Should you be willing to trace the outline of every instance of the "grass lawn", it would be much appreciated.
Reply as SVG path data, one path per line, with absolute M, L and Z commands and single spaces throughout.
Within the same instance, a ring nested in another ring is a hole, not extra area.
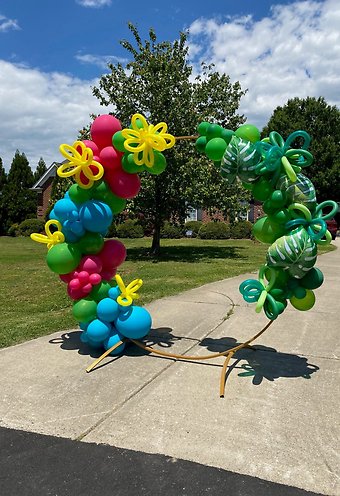
M 137 276 L 144 280 L 139 303 L 144 304 L 158 298 L 171 295 L 210 282 L 238 275 L 247 272 L 256 270 L 264 262 L 267 246 L 248 240 L 206 240 L 194 239 L 162 240 L 163 254 L 157 259 L 150 258 L 147 253 L 151 245 L 151 239 L 122 239 L 128 250 L 127 259 L 119 272 L 127 284 Z M 32 241 L 28 238 L 20 238 L 0 237 L 0 302 L 3 314 L 2 326 L 0 332 L 0 347 L 5 347 L 60 330 L 64 330 L 77 327 L 77 323 L 72 316 L 72 304 L 66 292 L 66 285 L 59 280 L 58 276 L 50 271 L 45 263 L 46 247 Z M 335 247 L 321 247 L 321 253 Z

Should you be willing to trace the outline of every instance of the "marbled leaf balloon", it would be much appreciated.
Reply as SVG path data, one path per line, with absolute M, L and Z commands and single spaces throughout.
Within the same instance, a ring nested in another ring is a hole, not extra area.
M 315 189 L 312 182 L 304 174 L 298 173 L 296 182 L 292 182 L 286 175 L 281 176 L 278 181 L 276 187 L 287 194 L 287 203 L 299 203 L 306 206 L 312 213 L 315 209 L 317 204 Z
M 243 139 L 236 136 L 233 136 L 228 146 L 227 147 L 221 162 L 221 172 L 230 180 L 234 180 L 237 175 L 243 182 L 253 182 L 259 177 L 255 172 L 256 165 L 260 162 L 261 156 L 254 144 L 249 141 Z
M 277 239 L 269 248 L 267 254 L 267 262 L 268 266 L 277 268 L 280 267 L 288 271 L 291 276 L 297 279 L 301 279 L 315 264 L 317 256 L 317 247 L 315 243 L 310 237 L 307 232 L 303 227 L 296 228 L 288 235 L 283 236 Z

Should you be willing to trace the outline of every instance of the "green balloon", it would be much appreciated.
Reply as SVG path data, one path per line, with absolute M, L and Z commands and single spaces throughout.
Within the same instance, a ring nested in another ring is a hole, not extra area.
M 272 215 L 276 213 L 277 209 L 272 203 L 269 198 L 263 203 L 262 207 L 264 212 L 268 215 Z
M 91 188 L 92 198 L 98 200 L 106 202 L 105 201 L 107 196 L 111 191 L 107 183 L 103 180 L 97 183 Z
M 61 275 L 69 273 L 76 269 L 80 262 L 82 256 L 81 252 L 74 244 L 64 243 L 60 243 L 53 246 L 48 252 L 46 257 L 46 261 L 49 268 L 54 272 Z
M 234 131 L 227 129 L 222 128 L 221 136 L 220 137 L 225 140 L 226 143 L 229 144 L 233 135 L 235 134 Z
M 265 178 L 261 177 L 253 184 L 253 197 L 257 200 L 262 201 L 262 202 L 267 200 L 273 191 L 273 188 L 269 182 Z
M 126 205 L 126 200 L 118 197 L 115 195 L 110 191 L 107 195 L 105 202 L 110 208 L 112 212 L 114 215 L 119 213 L 125 209 Z
M 154 158 L 155 158 L 153 167 L 149 168 L 147 168 L 148 172 L 154 175 L 158 175 L 162 173 L 166 168 L 167 164 L 165 156 L 160 152 L 156 151 L 154 153 Z
M 201 136 L 196 140 L 195 144 L 196 148 L 200 153 L 204 153 L 205 152 L 205 148 L 207 143 L 207 140 L 206 136 Z
M 74 203 L 79 204 L 83 203 L 91 199 L 91 189 L 84 189 L 79 187 L 78 184 L 73 184 L 69 189 L 68 191 L 70 198 Z
M 206 136 L 208 141 L 215 138 L 220 138 L 223 130 L 223 128 L 217 124 L 210 124 L 207 129 L 207 131 Z
M 140 173 L 145 170 L 146 170 L 146 168 L 143 164 L 143 166 L 137 165 L 134 161 L 134 154 L 132 153 L 125 153 L 122 160 L 122 167 L 125 172 L 132 174 Z
M 124 146 L 125 139 L 123 136 L 121 131 L 118 131 L 113 135 L 112 140 L 113 147 L 117 150 L 122 152 L 126 152 L 126 150 Z
M 324 278 L 323 274 L 321 270 L 315 267 L 313 267 L 313 268 L 309 270 L 305 276 L 299 281 L 301 285 L 305 288 L 310 290 L 319 288 L 323 283 L 324 279 Z
M 197 130 L 200 135 L 204 135 L 204 137 L 207 133 L 207 130 L 211 123 L 204 121 L 198 125 Z
M 97 303 L 93 299 L 89 298 L 85 298 L 79 300 L 74 303 L 73 308 L 73 315 L 78 322 L 87 323 L 97 318 Z
M 270 201 L 273 206 L 277 208 L 282 208 L 286 204 L 286 200 L 287 200 L 285 192 L 280 190 L 275 190 L 270 196 Z
M 107 297 L 109 291 L 111 287 L 110 283 L 106 281 L 102 281 L 101 283 L 95 286 L 94 287 L 91 292 L 89 296 L 89 298 L 98 302 Z
M 255 238 L 259 241 L 263 243 L 267 243 L 271 244 L 278 238 L 285 234 L 285 231 L 280 226 L 276 224 L 271 222 L 267 217 L 259 218 L 253 226 L 252 231 Z
M 209 140 L 205 148 L 205 152 L 209 159 L 213 160 L 214 161 L 221 161 L 225 152 L 227 145 L 225 141 L 221 138 L 216 138 Z
M 249 124 L 245 124 L 241 126 L 235 131 L 235 135 L 241 138 L 254 143 L 258 141 L 260 141 L 260 132 L 256 126 Z
M 291 218 L 291 215 L 288 209 L 282 209 L 277 211 L 273 214 L 268 215 L 270 221 L 275 222 L 273 223 L 283 224 L 287 223 Z
M 306 311 L 310 309 L 314 306 L 315 302 L 315 297 L 314 292 L 308 289 L 306 291 L 306 296 L 303 298 L 297 298 L 296 296 L 292 296 L 290 299 L 291 304 L 298 310 L 302 311 Z
M 88 231 L 84 235 L 78 242 L 74 244 L 81 252 L 84 255 L 92 254 L 96 254 L 100 252 L 103 247 L 104 243 L 104 239 L 102 235 L 98 233 Z

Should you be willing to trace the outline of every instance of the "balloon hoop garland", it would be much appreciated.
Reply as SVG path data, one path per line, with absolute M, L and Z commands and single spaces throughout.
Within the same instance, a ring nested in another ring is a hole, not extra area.
M 311 309 L 315 302 L 314 290 L 323 284 L 323 273 L 314 267 L 317 257 L 317 245 L 330 243 L 331 237 L 325 222 L 334 216 L 339 206 L 331 200 L 317 204 L 314 185 L 301 171 L 312 163 L 314 157 L 308 150 L 311 138 L 305 131 L 295 131 L 285 140 L 278 132 L 271 132 L 268 137 L 261 140 L 259 131 L 255 126 L 244 124 L 234 131 L 206 122 L 199 123 L 197 136 L 172 136 L 168 131 L 166 123 L 150 124 L 142 114 L 134 114 L 129 128 L 123 129 L 119 120 L 111 115 L 100 115 L 91 125 L 91 140 L 75 141 L 73 145 L 61 144 L 60 151 L 65 160 L 56 171 L 59 177 L 74 178 L 74 183 L 53 208 L 43 234 L 31 234 L 33 240 L 47 245 L 46 265 L 67 284 L 68 295 L 73 301 L 73 314 L 82 329 L 81 341 L 94 348 L 105 348 L 105 352 L 85 370 L 90 373 L 106 356 L 122 354 L 128 340 L 145 350 L 168 358 L 187 360 L 204 360 L 225 356 L 220 382 L 220 396 L 224 396 L 226 372 L 230 359 L 241 348 L 251 348 L 250 343 L 262 335 L 290 303 L 295 309 L 303 311 Z M 244 187 L 251 192 L 254 199 L 262 202 L 265 215 L 253 224 L 253 236 L 260 242 L 270 244 L 265 262 L 259 269 L 258 279 L 247 279 L 238 287 L 246 303 L 255 303 L 255 312 L 264 311 L 270 322 L 246 342 L 220 353 L 198 356 L 177 355 L 156 350 L 139 342 L 151 330 L 152 320 L 148 310 L 133 304 L 144 281 L 136 279 L 126 286 L 117 271 L 126 258 L 126 247 L 119 241 L 105 238 L 114 216 L 125 209 L 126 201 L 135 197 L 140 189 L 139 173 L 161 174 L 167 166 L 164 151 L 173 147 L 177 140 L 195 140 L 198 152 L 205 154 L 227 182 L 241 181 Z

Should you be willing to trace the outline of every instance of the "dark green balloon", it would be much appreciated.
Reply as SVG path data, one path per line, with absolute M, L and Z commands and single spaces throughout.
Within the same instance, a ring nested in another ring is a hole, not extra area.
M 103 180 L 94 185 L 92 189 L 91 187 L 92 198 L 98 200 L 105 202 L 105 200 L 107 196 L 111 191 L 107 183 Z
M 267 200 L 272 192 L 273 192 L 273 188 L 270 183 L 266 179 L 261 177 L 253 184 L 253 197 L 257 200 L 262 201 L 262 202 Z
M 104 239 L 102 235 L 98 233 L 87 231 L 84 236 L 74 245 L 79 249 L 83 255 L 90 254 L 96 254 L 100 252 L 104 244 Z
M 273 206 L 277 208 L 283 208 L 286 203 L 287 198 L 285 192 L 280 190 L 275 190 L 270 196 L 270 201 Z
M 310 290 L 319 288 L 323 283 L 324 279 L 324 278 L 323 274 L 321 270 L 315 267 L 313 267 L 313 268 L 309 270 L 305 276 L 299 281 L 302 286 L 306 289 L 310 289 Z
M 210 123 L 205 121 L 203 122 L 202 122 L 198 125 L 197 130 L 199 134 L 205 136 L 207 132 L 207 130 L 210 124 Z
M 220 137 L 225 140 L 226 143 L 229 144 L 233 135 L 235 134 L 234 131 L 227 129 L 222 128 L 222 131 Z
M 201 136 L 196 140 L 195 144 L 196 148 L 200 153 L 204 153 L 205 152 L 205 148 L 207 143 L 207 140 L 206 136 Z
M 109 192 L 109 193 L 106 197 L 105 203 L 109 206 L 111 210 L 114 215 L 119 213 L 125 209 L 126 205 L 126 200 L 119 197 L 118 197 L 111 192 Z
M 207 129 L 207 131 L 206 136 L 208 141 L 215 138 L 220 138 L 223 130 L 223 128 L 217 124 L 210 124 Z
M 95 286 L 94 287 L 91 292 L 89 296 L 89 298 L 98 302 L 107 297 L 109 291 L 111 287 L 110 283 L 106 281 L 102 281 L 101 283 Z
M 76 245 L 68 243 L 60 243 L 53 246 L 48 252 L 46 257 L 46 261 L 49 268 L 54 272 L 61 275 L 69 273 L 76 269 L 80 262 L 82 254 L 78 247 Z
M 132 174 L 140 173 L 145 170 L 147 169 L 144 165 L 140 166 L 141 165 L 136 165 L 134 161 L 134 154 L 132 153 L 127 153 L 123 155 L 122 163 L 122 167 L 125 172 Z
M 79 300 L 74 303 L 73 308 L 73 314 L 76 319 L 80 322 L 85 323 L 91 322 L 92 320 L 96 319 L 97 315 L 97 303 L 93 299 L 89 298 L 85 298 Z

